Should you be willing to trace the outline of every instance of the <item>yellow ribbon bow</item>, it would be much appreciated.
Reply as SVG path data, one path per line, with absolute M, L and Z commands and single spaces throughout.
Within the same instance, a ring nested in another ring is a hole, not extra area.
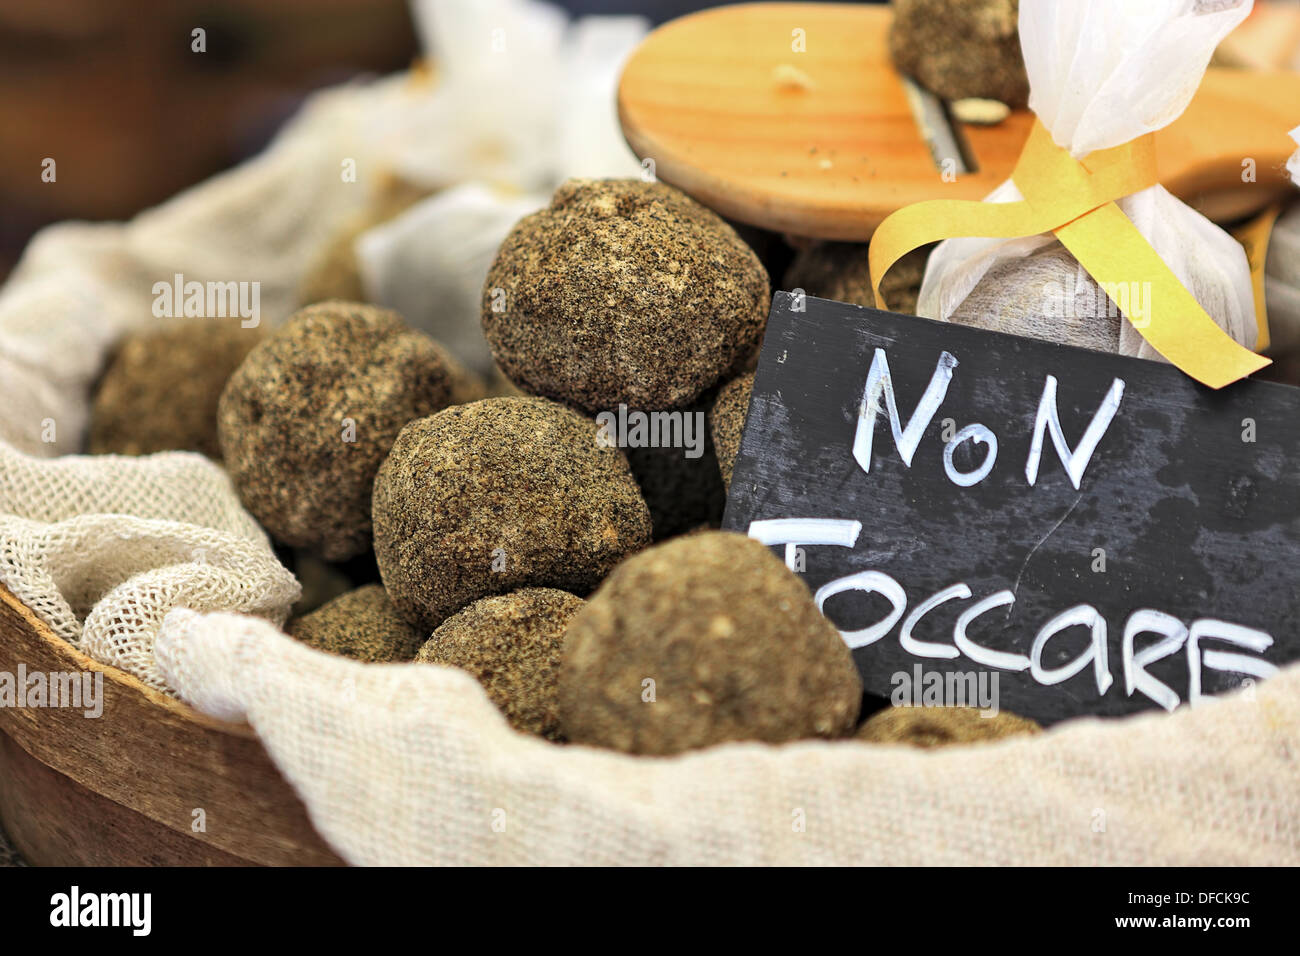
M 1035 123 L 1012 176 L 1024 199 L 1018 202 L 1000 203 L 931 199 L 896 210 L 876 230 L 868 253 L 876 307 L 884 309 L 879 283 L 890 267 L 910 251 L 932 242 L 955 237 L 1016 238 L 1052 232 L 1120 309 L 1119 290 L 1149 283 L 1150 300 L 1148 320 L 1132 324 L 1151 346 L 1180 370 L 1216 390 L 1267 366 L 1272 361 L 1240 345 L 1214 322 L 1115 202 L 1157 184 L 1154 137 L 1149 134 L 1116 148 L 1096 151 L 1078 161 L 1056 143 L 1041 122 Z

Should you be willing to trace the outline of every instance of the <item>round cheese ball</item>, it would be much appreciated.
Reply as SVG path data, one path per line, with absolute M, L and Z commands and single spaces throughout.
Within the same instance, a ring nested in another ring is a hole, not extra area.
M 729 490 L 735 461 L 740 449 L 755 377 L 753 372 L 734 379 L 721 389 L 709 414 L 709 425 L 724 486 Z
M 784 276 L 782 288 L 788 291 L 801 290 L 809 296 L 876 308 L 868 261 L 868 243 L 818 242 L 808 245 L 799 251 Z M 933 246 L 928 245 L 904 255 L 885 275 L 881 283 L 881 292 L 888 310 L 906 314 L 915 314 L 927 262 Z
M 965 707 L 920 707 L 892 706 L 880 711 L 864 722 L 855 735 L 857 739 L 875 743 L 898 743 L 923 748 L 992 741 L 1011 736 L 1041 733 L 1041 727 L 1035 722 L 1005 711 L 986 717 L 978 709 Z
M 569 592 L 547 588 L 530 588 L 480 599 L 445 620 L 416 654 L 415 661 L 457 666 L 474 676 L 514 728 L 554 740 L 560 737 L 557 684 L 564 636 L 569 622 L 585 602 Z
M 669 754 L 738 739 L 779 742 L 811 737 L 840 737 L 853 732 L 863 691 L 851 653 L 834 627 L 821 615 L 804 583 L 763 545 L 736 533 L 704 532 L 671 540 L 626 560 L 598 590 L 569 625 L 559 683 L 561 726 L 568 740 L 639 754 Z
M 500 247 L 486 279 L 482 307 L 483 329 L 500 368 L 525 391 L 564 402 L 593 414 L 625 404 L 633 408 L 665 410 L 684 407 L 749 359 L 760 344 L 770 299 L 767 273 L 753 252 L 722 219 L 684 194 L 661 183 L 632 180 L 569 180 L 556 191 L 550 206 L 519 221 Z
M 648 545 L 651 532 L 650 515 L 622 451 L 597 441 L 598 423 L 547 399 L 499 397 L 453 407 L 403 428 L 375 477 L 373 505 L 375 554 L 382 578 L 398 608 L 415 624 L 430 630 L 473 600 L 526 587 L 551 587 L 586 595 L 625 556 Z
M 651 514 L 654 540 L 659 541 L 705 526 L 720 527 L 726 502 L 726 495 L 707 422 L 710 395 L 687 409 L 668 413 L 679 417 L 680 426 L 667 426 L 662 430 L 670 433 L 666 442 L 627 441 L 622 445 Z M 618 422 L 607 418 L 607 440 L 618 442 Z M 653 425 L 655 412 L 639 421 Z M 629 423 L 623 431 L 635 430 L 636 424 Z M 629 415 L 647 415 L 630 410 Z
M 285 629 L 291 636 L 317 649 L 367 662 L 411 661 L 425 636 L 413 628 L 397 613 L 381 585 L 372 584 L 348 592 L 330 601 L 314 611 L 290 622 Z
M 119 344 L 98 385 L 92 405 L 88 447 L 91 454 L 143 455 L 172 450 L 197 451 L 219 461 L 221 455 L 217 432 L 217 403 L 230 376 L 264 335 L 261 327 L 244 328 L 239 319 L 201 319 L 186 321 L 161 329 L 129 334 Z
M 897 68 L 936 94 L 947 99 L 983 98 L 996 100 L 1016 109 L 1028 104 L 1029 83 L 1020 45 L 1018 25 L 1019 0 L 893 0 L 894 16 L 889 38 L 890 51 Z
M 344 560 L 370 549 L 370 501 L 374 474 L 403 425 L 447 406 L 452 399 L 453 376 L 447 355 L 433 340 L 408 328 L 396 312 L 371 306 L 333 301 L 303 308 L 249 354 L 227 383 L 218 408 L 218 430 L 225 464 L 245 506 L 274 538 L 286 545 L 313 549 L 329 560 Z

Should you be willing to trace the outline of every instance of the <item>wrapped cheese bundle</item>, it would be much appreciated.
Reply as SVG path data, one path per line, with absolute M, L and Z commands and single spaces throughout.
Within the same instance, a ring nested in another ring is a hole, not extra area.
M 1153 0 L 1139 5 L 1126 0 L 1093 0 L 1086 4 L 1063 4 L 1049 0 L 1021 0 L 1019 28 L 1031 88 L 1030 105 L 1055 143 L 1078 160 L 1093 152 L 1122 146 L 1169 124 L 1182 113 L 1195 92 L 1216 45 L 1249 14 L 1253 0 Z M 917 309 L 922 316 L 1106 351 L 1155 359 L 1162 358 L 1134 327 L 1150 318 L 1151 290 L 1138 282 L 1121 297 L 1123 311 L 1052 234 L 1013 239 L 959 238 L 943 242 L 930 258 Z M 1201 307 L 1236 342 L 1253 349 L 1258 332 L 1250 272 L 1240 243 L 1156 184 L 1119 200 L 1119 207 Z M 985 199 L 990 203 L 1011 203 L 1025 198 L 1010 179 Z
M 1270 342 L 1269 354 L 1280 356 L 1292 356 L 1300 354 L 1300 202 L 1295 202 L 1281 214 L 1274 226 L 1268 247 L 1265 270 L 1265 286 Z
M 1270 354 L 1289 357 L 1300 355 L 1300 197 L 1282 211 L 1273 228 L 1268 247 L 1265 265 L 1265 289 L 1270 337 Z M 1300 188 L 1300 148 L 1289 161 L 1287 168 L 1292 180 Z M 1300 126 L 1290 134 L 1300 145 Z

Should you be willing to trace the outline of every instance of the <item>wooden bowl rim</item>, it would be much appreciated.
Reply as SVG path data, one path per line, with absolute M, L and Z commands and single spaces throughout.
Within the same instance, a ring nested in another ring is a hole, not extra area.
M 77 865 L 203 864 L 336 865 L 344 862 L 317 831 L 304 802 L 251 726 L 210 717 L 114 666 L 100 663 L 65 641 L 5 587 L 0 584 L 0 667 L 16 671 L 105 675 L 96 712 L 46 702 L 0 710 L 0 798 L 14 843 L 36 864 Z M 204 810 L 205 827 L 194 827 L 196 807 Z
M 247 739 L 259 739 L 255 731 L 246 723 L 234 723 L 209 716 L 179 699 L 150 686 L 134 675 L 115 666 L 99 662 L 56 633 L 51 627 L 26 605 L 4 584 L 0 582 L 0 601 L 7 605 L 25 621 L 31 631 L 41 637 L 58 655 L 69 659 L 80 670 L 104 673 L 106 679 L 134 691 L 153 704 L 211 730 Z

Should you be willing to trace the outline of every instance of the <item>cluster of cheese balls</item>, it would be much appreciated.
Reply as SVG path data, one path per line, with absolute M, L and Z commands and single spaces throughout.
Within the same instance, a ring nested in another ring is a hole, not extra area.
M 411 661 L 460 667 L 475 675 L 514 727 L 546 738 L 663 755 L 726 741 L 845 737 L 857 729 L 863 690 L 850 652 L 800 580 L 766 548 L 742 536 L 717 530 L 770 298 L 768 275 L 752 249 L 719 217 L 669 186 L 632 180 L 573 180 L 560 187 L 549 206 L 519 221 L 501 246 L 484 285 L 483 332 L 508 385 L 490 388 L 433 339 L 385 308 L 337 299 L 310 304 L 268 334 L 241 338 L 209 376 L 191 369 L 192 385 L 215 424 L 215 435 L 151 437 L 151 447 L 115 448 L 116 431 L 100 450 L 141 452 L 185 444 L 221 458 L 245 506 L 292 559 L 325 567 L 350 588 L 289 621 L 289 634 L 318 648 L 367 661 Z M 713 412 L 707 454 L 687 456 L 681 448 L 621 448 L 608 440 L 595 416 L 619 410 Z M 96 420 L 117 422 L 109 400 Z

